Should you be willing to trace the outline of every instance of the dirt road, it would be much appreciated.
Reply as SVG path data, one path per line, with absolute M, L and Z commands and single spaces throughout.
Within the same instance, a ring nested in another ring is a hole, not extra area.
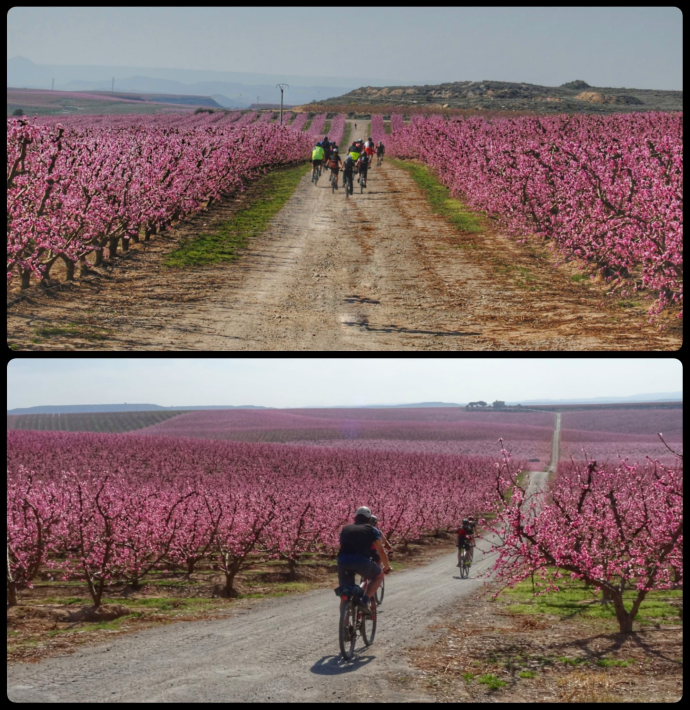
M 295 192 L 263 235 L 255 236 L 238 262 L 178 272 L 160 268 L 160 258 L 180 240 L 173 234 L 162 237 L 143 254 L 138 245 L 96 285 L 74 286 L 74 290 L 37 296 L 8 308 L 8 333 L 25 349 L 192 350 L 309 350 L 332 351 L 371 350 L 663 350 L 680 348 L 680 334 L 672 329 L 664 334 L 647 325 L 643 307 L 622 308 L 604 300 L 598 287 L 572 281 L 572 273 L 553 266 L 553 259 L 492 232 L 490 227 L 478 233 L 461 233 L 430 210 L 427 198 L 408 173 L 386 161 L 381 168 L 371 168 L 367 189 L 347 199 L 342 188 L 333 195 L 325 175 L 314 188 L 307 169 Z M 179 227 L 188 236 L 224 217 L 223 204 Z M 69 323 L 66 334 L 52 326 Z
M 358 643 L 358 659 L 350 665 L 340 660 L 337 635 L 339 602 L 331 590 L 320 590 L 297 596 L 267 600 L 255 608 L 226 619 L 205 622 L 181 623 L 118 638 L 112 642 L 76 651 L 73 655 L 48 659 L 36 664 L 15 664 L 8 667 L 8 697 L 14 702 L 126 702 L 159 701 L 171 702 L 330 701 L 354 701 L 373 700 L 399 701 L 430 700 L 423 694 L 402 692 L 391 681 L 413 673 L 399 651 L 406 646 L 434 638 L 428 627 L 459 606 L 458 601 L 476 592 L 482 584 L 476 576 L 492 567 L 493 553 L 485 554 L 489 543 L 479 540 L 469 579 L 461 579 L 455 566 L 457 553 L 444 554 L 424 567 L 393 573 L 387 578 L 384 603 L 380 609 L 376 641 L 368 650 Z M 546 474 L 534 473 L 531 480 L 543 483 Z

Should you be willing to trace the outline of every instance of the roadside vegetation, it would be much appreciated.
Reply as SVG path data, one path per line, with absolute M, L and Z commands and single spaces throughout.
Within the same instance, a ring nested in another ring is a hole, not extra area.
M 204 265 L 236 260 L 241 249 L 247 246 L 250 238 L 264 232 L 270 221 L 282 208 L 292 195 L 305 174 L 305 164 L 274 170 L 257 181 L 253 198 L 228 221 L 214 225 L 213 231 L 203 232 L 196 236 L 183 239 L 179 247 L 163 259 L 163 266 L 178 268 Z
M 430 691 L 441 701 L 550 702 L 677 702 L 682 694 L 682 592 L 678 590 L 651 592 L 641 606 L 637 617 L 638 631 L 630 636 L 619 635 L 613 604 L 604 601 L 581 581 L 568 582 L 561 591 L 534 596 L 530 580 L 502 592 L 495 601 L 485 594 L 463 602 L 460 617 L 456 614 L 446 623 L 441 637 L 431 645 L 412 649 L 408 655 L 420 674 L 416 683 Z

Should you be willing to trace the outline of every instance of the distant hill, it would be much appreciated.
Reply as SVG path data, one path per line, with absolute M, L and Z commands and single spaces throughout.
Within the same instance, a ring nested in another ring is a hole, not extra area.
M 74 92 L 95 91 L 110 91 L 111 79 L 115 77 L 115 88 L 120 91 L 146 93 L 209 96 L 226 108 L 246 108 L 260 96 L 260 102 L 280 102 L 280 93 L 276 86 L 278 82 L 287 83 L 290 88 L 286 90 L 285 101 L 295 105 L 339 95 L 371 79 L 334 77 L 300 76 L 281 74 L 260 74 L 236 72 L 113 66 L 38 64 L 23 57 L 14 57 L 7 60 L 7 86 L 32 89 L 51 89 L 51 82 L 55 78 L 55 89 Z
M 228 409 L 276 409 L 271 407 L 248 405 L 235 406 L 231 405 L 205 406 L 164 407 L 154 404 L 125 404 L 77 405 L 49 405 L 7 410 L 7 415 L 52 414 L 110 412 L 173 411 L 215 410 Z M 568 399 L 552 400 L 546 399 L 534 400 L 506 401 L 509 406 L 520 404 L 524 406 L 535 405 L 581 404 L 632 403 L 682 401 L 682 392 L 672 392 L 668 393 L 650 393 L 620 397 L 605 397 L 582 399 Z M 364 405 L 360 408 L 418 408 L 441 407 L 464 407 L 466 404 L 438 402 L 424 402 L 420 403 Z M 358 407 L 337 405 L 325 407 L 300 407 L 300 409 L 339 408 L 351 409 Z
M 555 87 L 550 87 L 530 84 L 495 81 L 464 81 L 434 85 L 416 86 L 361 87 L 348 93 L 319 102 L 324 105 L 394 105 L 422 107 L 529 111 L 544 113 L 603 113 L 660 110 L 664 111 L 683 110 L 682 91 L 649 90 L 622 88 L 603 88 L 591 87 L 581 79 Z

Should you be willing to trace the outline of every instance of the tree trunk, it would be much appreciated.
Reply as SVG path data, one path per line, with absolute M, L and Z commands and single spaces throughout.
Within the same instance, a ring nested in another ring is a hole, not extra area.
M 115 237 L 110 237 L 108 241 L 109 257 L 111 259 L 116 255 L 119 238 Z
M 196 558 L 188 558 L 187 561 L 187 575 L 189 578 L 193 574 L 197 560 Z
M 20 288 L 23 290 L 29 288 L 30 282 L 31 271 L 22 269 L 20 272 Z
M 84 256 L 83 256 L 79 258 L 80 273 L 79 271 L 79 273 L 80 277 L 84 277 L 88 272 L 88 264 Z
M 100 247 L 95 250 L 95 261 L 94 265 L 96 266 L 100 266 L 102 264 L 103 260 L 103 255 L 104 251 L 102 247 Z
M 73 261 L 62 255 L 62 259 L 65 264 L 66 272 L 66 281 L 70 281 L 74 280 L 74 269 L 75 265 Z
M 235 598 L 238 596 L 238 592 L 234 588 L 234 580 L 241 567 L 242 564 L 240 560 L 236 560 L 231 564 L 229 566 L 226 559 L 224 566 L 223 564 L 226 582 L 225 589 L 226 596 L 229 598 Z
M 297 561 L 294 559 L 288 559 L 288 577 L 289 581 L 295 581 L 297 576 L 297 571 L 296 569 L 297 565 Z
M 13 606 L 17 605 L 17 585 L 12 575 L 11 568 L 9 550 L 9 546 L 7 546 L 7 582 L 8 588 L 7 595 L 8 605 Z
M 622 594 L 618 593 L 612 595 L 612 599 L 616 615 L 617 620 L 619 624 L 619 629 L 621 634 L 630 634 L 633 630 L 633 622 L 635 613 L 626 611 L 623 602 Z
M 139 243 L 140 239 L 138 230 L 137 232 L 132 234 L 130 238 L 133 243 Z
M 127 252 L 129 248 L 129 240 L 127 237 L 123 237 L 122 240 L 122 250 L 123 252 Z

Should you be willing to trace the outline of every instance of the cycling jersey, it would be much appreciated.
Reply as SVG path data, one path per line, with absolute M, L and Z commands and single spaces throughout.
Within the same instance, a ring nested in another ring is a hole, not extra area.
M 340 535 L 340 549 L 338 555 L 338 560 L 352 556 L 360 556 L 369 558 L 370 551 L 375 541 L 381 539 L 381 534 L 379 530 L 370 525 L 349 524 L 343 528 Z
M 472 533 L 468 530 L 462 527 L 457 530 L 458 538 L 458 544 L 457 542 L 458 547 L 465 546 L 469 544 Z
M 323 160 L 324 156 L 324 151 L 323 147 L 319 146 L 318 146 L 313 149 L 312 154 L 312 161 L 318 161 Z
M 344 170 L 344 174 L 351 175 L 353 171 L 355 164 L 354 160 L 349 160 L 349 159 L 344 162 L 343 168 Z

